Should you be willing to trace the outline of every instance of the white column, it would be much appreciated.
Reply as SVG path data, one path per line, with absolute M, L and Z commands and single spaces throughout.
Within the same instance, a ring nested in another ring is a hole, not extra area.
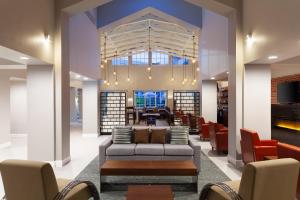
M 55 136 L 56 141 L 55 144 L 55 154 L 56 166 L 60 167 L 66 164 L 71 160 L 70 153 L 70 80 L 69 73 L 70 69 L 69 58 L 69 18 L 68 14 L 61 12 L 57 19 L 57 24 L 55 36 L 55 126 L 56 124 L 55 131 L 56 135 Z
M 85 81 L 83 82 L 82 91 L 82 112 L 83 119 L 82 117 L 83 136 L 92 137 L 98 137 L 99 135 L 99 106 L 98 102 L 99 94 L 99 88 L 98 81 Z
M 217 121 L 217 85 L 216 81 L 207 80 L 203 80 L 201 86 L 201 101 L 202 107 L 201 105 L 202 115 L 206 121 L 218 122 Z
M 1 71 L 0 69 L 0 148 L 10 146 L 11 143 L 10 138 L 10 87 L 9 76 L 3 70 Z
M 55 161 L 55 139 L 54 106 L 54 74 L 52 66 L 28 66 L 27 71 L 27 91 L 28 113 L 28 148 L 27 152 L 29 160 L 50 161 Z
M 245 67 L 244 96 L 244 126 L 245 128 L 257 131 L 262 139 L 271 139 L 271 72 L 270 65 L 246 65 Z
M 229 21 L 229 42 L 228 46 L 229 52 L 229 108 L 228 118 L 229 130 L 228 147 L 229 145 L 228 154 L 228 161 L 236 166 L 242 166 L 243 164 L 241 155 L 240 140 L 240 130 L 243 126 L 243 76 L 244 72 L 243 49 L 243 44 L 244 40 L 242 32 L 242 12 L 241 14 L 242 6 L 242 2 L 239 2 L 239 6 L 236 6 L 241 10 L 230 13 L 228 17 Z

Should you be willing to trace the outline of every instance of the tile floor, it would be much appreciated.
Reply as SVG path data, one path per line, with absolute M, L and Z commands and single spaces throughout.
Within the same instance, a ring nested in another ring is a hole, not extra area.
M 81 129 L 80 125 L 72 125 L 71 132 L 71 162 L 65 166 L 61 168 L 54 168 L 54 171 L 57 177 L 72 179 L 78 175 L 80 171 L 82 171 L 97 154 L 98 156 L 98 147 L 101 142 L 108 136 L 102 136 L 98 138 L 86 138 L 81 136 Z M 0 150 L 0 161 L 7 159 L 26 159 L 26 154 L 27 150 L 26 146 L 27 140 L 26 135 L 12 135 L 12 144 L 10 147 L 6 148 Z M 240 178 L 241 172 L 233 167 L 232 165 L 227 162 L 227 157 L 214 154 L 211 150 L 209 142 L 204 142 L 200 141 L 203 152 L 230 178 L 230 179 L 235 180 Z M 4 194 L 2 182 L 0 176 L 0 198 Z

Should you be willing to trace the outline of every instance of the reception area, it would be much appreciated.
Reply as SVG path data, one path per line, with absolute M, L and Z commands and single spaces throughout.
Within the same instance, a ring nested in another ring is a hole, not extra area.
M 296 0 L 234 0 L 230 1 L 214 0 L 37 0 L 30 1 L 3 0 L 0 4 L 0 135 L 0 199 L 7 200 L 100 200 L 155 200 L 291 200 L 300 199 L 300 38 L 299 13 L 300 3 Z

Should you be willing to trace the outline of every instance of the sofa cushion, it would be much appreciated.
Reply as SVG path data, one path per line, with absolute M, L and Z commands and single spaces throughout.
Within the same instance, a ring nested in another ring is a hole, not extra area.
M 188 145 L 178 145 L 168 144 L 164 144 L 165 155 L 172 156 L 190 156 L 194 154 L 193 149 Z
M 166 142 L 166 129 L 152 129 L 151 134 L 151 143 L 158 144 L 165 144 Z
M 132 134 L 132 128 L 130 127 L 115 127 L 112 132 L 113 138 L 113 143 L 116 144 L 130 144 L 132 139 L 131 140 Z
M 135 140 L 134 138 L 135 143 L 145 143 L 143 144 L 149 143 L 149 129 L 135 129 L 134 132 L 134 136 Z
M 137 144 L 135 148 L 135 154 L 138 155 L 164 155 L 164 149 L 163 144 Z
M 136 144 L 113 144 L 107 148 L 106 151 L 106 155 L 113 156 L 121 156 L 134 155 L 135 149 Z
M 186 145 L 188 144 L 189 128 L 184 126 L 173 126 L 172 128 L 171 126 L 170 133 L 171 137 L 170 144 L 179 145 Z

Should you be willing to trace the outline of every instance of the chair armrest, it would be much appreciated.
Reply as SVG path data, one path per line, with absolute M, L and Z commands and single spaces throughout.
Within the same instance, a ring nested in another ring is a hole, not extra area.
M 194 154 L 194 162 L 198 170 L 199 173 L 200 171 L 201 150 L 200 140 L 192 139 L 190 137 L 189 141 L 189 145 L 193 148 Z
M 256 159 L 256 161 L 260 161 L 264 160 L 264 156 L 276 156 L 278 155 L 277 151 L 277 147 L 275 146 L 254 146 L 254 150 Z
M 278 142 L 277 140 L 260 140 L 260 145 L 263 146 L 277 146 Z
M 66 198 L 70 191 L 71 191 L 77 186 L 80 184 L 86 184 L 88 187 L 90 191 L 91 197 L 93 197 L 94 200 L 100 200 L 100 197 L 96 187 L 92 182 L 88 181 L 83 181 L 75 180 L 73 181 L 72 181 L 61 191 L 55 196 L 54 200 L 64 200 Z
M 112 143 L 112 136 L 110 136 L 104 140 L 99 146 L 99 166 L 101 167 L 104 163 L 106 159 L 106 150 Z

